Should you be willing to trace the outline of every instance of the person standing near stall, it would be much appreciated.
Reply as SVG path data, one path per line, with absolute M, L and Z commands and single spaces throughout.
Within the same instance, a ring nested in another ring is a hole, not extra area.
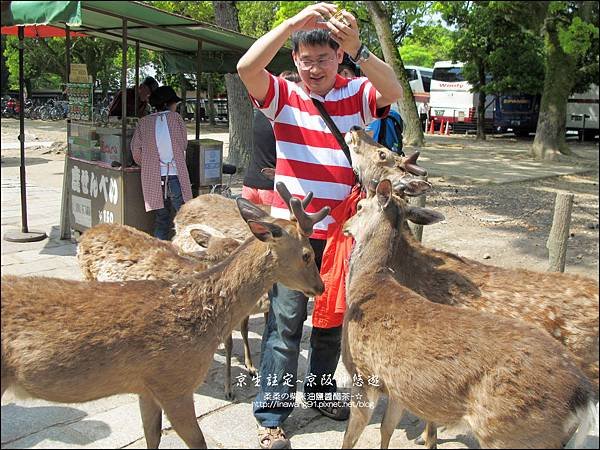
M 127 88 L 126 92 L 127 112 L 127 117 L 136 117 L 141 118 L 148 114 L 149 110 L 148 106 L 150 97 L 158 88 L 158 82 L 152 77 L 148 76 L 144 80 L 137 88 L 138 92 L 138 96 L 137 105 L 134 105 L 135 101 L 135 93 L 134 88 Z M 109 116 L 116 116 L 120 117 L 122 114 L 122 99 L 119 91 L 113 99 L 109 107 Z
M 181 100 L 170 86 L 161 86 L 150 96 L 150 103 L 158 112 L 140 119 L 131 142 L 131 150 L 134 161 L 141 166 L 141 176 L 144 201 L 146 211 L 155 211 L 155 223 L 154 236 L 162 240 L 169 240 L 173 225 L 173 217 L 183 203 L 189 201 L 192 197 L 191 185 L 186 165 L 185 154 L 187 146 L 187 130 L 183 118 L 176 111 L 177 105 Z
M 336 138 L 326 121 L 331 122 L 341 133 L 386 116 L 390 105 L 402 96 L 402 90 L 390 66 L 376 57 L 361 43 L 357 21 L 353 15 L 332 4 L 321 3 L 307 7 L 257 40 L 238 62 L 238 73 L 254 103 L 272 122 L 276 140 L 277 155 L 275 182 L 283 182 L 294 196 L 304 199 L 312 191 L 314 198 L 309 211 L 329 205 L 333 213 L 358 199 L 360 193 L 350 161 L 343 151 L 342 138 Z M 301 292 L 293 291 L 278 283 L 275 287 L 266 328 L 263 335 L 260 374 L 260 391 L 252 405 L 258 425 L 259 448 L 290 448 L 291 444 L 282 427 L 295 406 L 298 368 L 303 326 L 308 314 L 308 298 Z M 346 420 L 349 414 L 348 403 L 335 398 L 337 393 L 334 375 L 339 361 L 343 313 L 338 313 L 336 298 L 322 303 L 316 298 L 310 342 L 309 364 L 304 382 L 304 396 L 311 406 L 327 417 L 336 420 Z M 291 36 L 293 47 L 292 55 L 302 82 L 297 84 L 269 74 L 266 67 Z M 314 261 L 318 268 L 324 256 L 330 225 L 341 224 L 330 215 L 315 226 L 310 242 L 314 250 Z M 346 79 L 337 73 L 345 51 L 366 75 L 362 78 Z M 272 217 L 288 218 L 289 214 L 285 201 L 277 195 L 273 195 Z M 335 288 L 342 286 L 343 278 L 337 277 L 328 286 Z

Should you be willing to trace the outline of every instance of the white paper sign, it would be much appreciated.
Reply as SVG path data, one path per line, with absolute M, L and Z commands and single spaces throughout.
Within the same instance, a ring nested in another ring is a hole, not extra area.
M 88 228 L 92 226 L 91 205 L 91 199 L 88 199 L 73 195 L 71 196 L 72 202 L 72 209 L 73 213 L 76 223 L 77 223 Z

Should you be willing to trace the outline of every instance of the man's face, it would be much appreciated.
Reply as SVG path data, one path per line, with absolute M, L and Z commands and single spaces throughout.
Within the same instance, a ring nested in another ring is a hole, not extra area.
M 151 94 L 151 92 L 149 88 L 145 84 L 141 84 L 138 89 L 138 92 L 140 100 L 144 102 L 147 102 Z
M 312 46 L 300 45 L 298 52 L 293 52 L 293 57 L 299 72 L 300 77 L 309 89 L 319 95 L 324 96 L 334 87 L 339 63 L 343 61 L 343 49 L 333 50 L 329 45 L 318 45 Z

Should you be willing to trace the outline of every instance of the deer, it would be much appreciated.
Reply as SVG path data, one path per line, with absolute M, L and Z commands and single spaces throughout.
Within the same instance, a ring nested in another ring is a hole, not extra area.
M 197 421 L 194 409 L 193 393 L 204 380 L 212 363 L 214 351 L 240 320 L 251 312 L 260 298 L 276 281 L 311 296 L 322 294 L 324 287 L 315 263 L 313 251 L 308 239 L 314 225 L 329 214 L 329 207 L 309 214 L 299 199 L 291 199 L 292 220 L 276 219 L 243 198 L 235 202 L 253 235 L 222 262 L 201 273 L 172 280 L 150 280 L 115 282 L 76 281 L 41 277 L 2 276 L 1 395 L 9 388 L 30 396 L 61 403 L 79 403 L 125 393 L 138 394 L 146 444 L 151 449 L 160 444 L 162 411 L 166 414 L 177 433 L 190 448 L 206 448 L 206 442 Z
M 428 248 L 413 237 L 406 221 L 398 222 L 399 235 L 390 266 L 397 281 L 432 302 L 473 309 L 527 322 L 547 331 L 549 335 L 568 348 L 576 358 L 581 368 L 598 389 L 599 330 L 598 325 L 599 304 L 598 283 L 594 280 L 576 275 L 560 273 L 543 273 L 520 269 L 499 268 L 450 253 Z M 373 153 L 373 148 L 366 148 L 380 145 L 374 142 L 368 143 L 362 129 L 354 129 L 345 137 L 352 154 Z M 424 442 L 430 448 L 434 448 L 436 439 L 435 424 L 428 423 L 418 444 Z M 375 176 L 368 189 L 369 195 L 373 195 L 378 180 Z M 401 188 L 394 192 L 404 198 Z
M 82 273 L 87 281 L 122 281 L 156 279 L 172 280 L 182 276 L 189 276 L 200 273 L 229 256 L 241 244 L 237 240 L 210 236 L 198 229 L 191 229 L 190 234 L 200 246 L 206 247 L 206 251 L 189 254 L 180 254 L 171 243 L 157 239 L 142 231 L 126 225 L 110 224 L 103 223 L 95 226 L 85 231 L 78 244 L 77 257 Z M 249 373 L 254 376 L 258 373 L 254 366 L 249 345 L 248 332 L 249 316 L 241 321 L 240 330 L 243 338 L 245 365 Z M 233 341 L 231 334 L 225 341 L 226 359 L 226 374 L 224 384 L 225 399 L 233 400 L 231 385 L 231 364 Z M 263 310 L 269 306 L 264 304 L 265 296 L 258 302 L 256 310 Z
M 380 377 L 380 386 L 352 386 L 352 396 L 361 395 L 366 401 L 353 405 L 342 448 L 353 448 L 373 413 L 368 402 L 375 403 L 381 394 L 388 395 L 388 405 L 381 424 L 381 447 L 386 448 L 403 411 L 407 409 L 427 421 L 451 427 L 466 426 L 484 448 L 560 448 L 566 444 L 580 445 L 595 419 L 594 386 L 580 368 L 570 351 L 538 327 L 523 321 L 466 308 L 461 308 L 433 302 L 398 281 L 395 272 L 396 260 L 407 256 L 402 251 L 407 231 L 402 225 L 408 220 L 424 225 L 433 224 L 444 219 L 438 212 L 408 205 L 403 198 L 393 196 L 392 182 L 384 180 L 377 184 L 374 195 L 359 202 L 357 213 L 344 224 L 345 233 L 355 238 L 348 278 L 347 308 L 343 323 L 342 356 L 344 365 L 351 374 Z M 421 277 L 420 268 L 414 268 L 414 276 Z M 454 294 L 450 291 L 446 293 L 450 301 Z M 434 284 L 436 280 L 422 280 Z

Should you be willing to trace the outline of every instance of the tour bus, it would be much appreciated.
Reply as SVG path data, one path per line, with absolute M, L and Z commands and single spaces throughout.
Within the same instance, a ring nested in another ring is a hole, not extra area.
M 465 129 L 475 129 L 477 119 L 476 112 L 478 104 L 479 94 L 471 92 L 472 86 L 463 78 L 462 71 L 464 63 L 448 61 L 435 62 L 431 82 L 429 108 L 431 121 L 435 123 L 437 129 L 442 121 L 451 123 L 455 132 L 457 128 Z M 493 124 L 493 110 L 494 96 L 488 95 L 485 102 L 486 106 L 485 112 L 486 128 L 491 128 Z
M 516 136 L 527 136 L 532 132 L 536 131 L 539 114 L 541 95 L 521 94 L 502 94 L 496 97 L 494 112 L 494 125 L 495 131 L 502 133 L 511 130 Z
M 599 134 L 599 88 L 597 84 L 593 84 L 587 92 L 580 94 L 574 94 L 568 98 L 567 106 L 566 129 L 576 131 L 581 134 L 583 132 L 586 139 L 591 138 Z
M 430 88 L 433 71 L 433 69 L 419 66 L 405 66 L 405 67 L 413 94 L 418 108 L 420 104 L 428 104 L 429 102 Z

